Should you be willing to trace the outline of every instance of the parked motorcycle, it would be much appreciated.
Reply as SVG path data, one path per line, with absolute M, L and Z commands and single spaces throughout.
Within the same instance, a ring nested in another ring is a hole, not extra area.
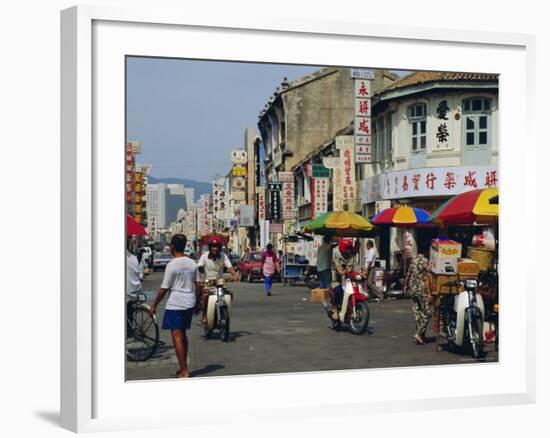
M 209 339 L 212 335 L 214 330 L 218 330 L 222 341 L 227 342 L 229 338 L 230 330 L 230 313 L 232 301 L 232 294 L 225 286 L 225 279 L 218 279 L 218 280 L 208 285 L 209 293 L 207 304 L 207 323 L 204 329 L 205 336 Z
M 317 269 L 315 266 L 310 266 L 304 270 L 304 281 L 306 285 L 309 289 L 314 289 L 319 287 L 320 285 L 320 281 Z
M 349 325 L 350 331 L 354 334 L 362 334 L 367 330 L 370 313 L 367 302 L 368 294 L 363 285 L 365 280 L 362 274 L 358 272 L 350 272 L 345 274 L 343 301 L 338 313 L 338 320 L 334 320 L 332 316 L 332 310 L 327 305 L 327 312 L 330 319 L 335 330 L 340 330 L 343 324 Z
M 485 311 L 482 297 L 478 290 L 478 283 L 476 279 L 460 279 L 455 282 L 446 283 L 450 287 L 462 287 L 462 291 L 457 294 L 444 296 L 443 301 L 443 332 L 451 349 L 469 346 L 473 357 L 478 358 L 483 355 L 483 331 L 484 315 Z

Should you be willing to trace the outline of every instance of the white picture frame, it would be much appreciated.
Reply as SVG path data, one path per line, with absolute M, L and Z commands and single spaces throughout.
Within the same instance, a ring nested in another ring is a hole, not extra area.
M 511 291 L 514 256 L 508 235 L 521 223 L 521 206 L 534 205 L 535 170 L 525 165 L 526 155 L 536 156 L 533 130 L 535 43 L 533 35 L 439 29 L 322 21 L 300 21 L 269 17 L 228 18 L 212 15 L 205 17 L 180 11 L 136 10 L 78 5 L 61 13 L 61 149 L 61 237 L 61 307 L 61 426 L 76 432 L 192 425 L 206 422 L 204 394 L 216 387 L 236 396 L 226 411 L 216 415 L 217 423 L 233 421 L 237 413 L 242 421 L 267 419 L 275 406 L 278 418 L 296 419 L 368 412 L 407 411 L 414 409 L 436 409 L 530 403 L 535 400 L 534 281 L 529 266 L 525 267 L 525 282 Z M 464 71 L 499 72 L 501 201 L 501 342 L 499 363 L 451 367 L 455 381 L 444 388 L 433 383 L 449 372 L 449 367 L 415 367 L 394 369 L 250 376 L 124 383 L 120 378 L 124 371 L 123 321 L 115 322 L 123 310 L 124 249 L 121 238 L 124 229 L 123 196 L 118 197 L 117 185 L 123 193 L 124 112 L 124 106 L 124 55 L 157 56 L 389 68 Z M 177 410 L 152 406 L 146 416 L 133 414 L 127 402 L 141 393 L 153 399 L 176 400 L 183 385 L 196 406 L 186 406 L 186 419 Z M 357 385 L 363 389 L 352 395 L 328 397 L 326 388 L 335 383 Z M 513 154 L 513 144 L 524 144 L 524 157 Z M 101 252 L 106 252 L 119 261 L 108 266 Z M 535 244 L 527 240 L 521 244 L 528 254 Z M 446 52 L 450 56 L 436 60 L 429 56 Z M 475 385 L 460 385 L 473 379 Z M 393 62 L 386 49 L 393 53 Z

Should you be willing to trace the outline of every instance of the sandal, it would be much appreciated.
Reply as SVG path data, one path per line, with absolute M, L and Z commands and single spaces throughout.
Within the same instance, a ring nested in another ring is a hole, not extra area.
M 417 345 L 424 345 L 426 344 L 423 339 L 420 339 L 416 336 L 414 336 L 414 340 Z

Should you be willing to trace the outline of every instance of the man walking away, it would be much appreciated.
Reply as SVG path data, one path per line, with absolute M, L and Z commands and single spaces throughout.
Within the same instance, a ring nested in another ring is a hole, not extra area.
M 376 284 L 374 264 L 376 258 L 376 254 L 372 240 L 368 240 L 366 245 L 367 251 L 364 261 L 363 271 L 367 277 L 367 285 L 370 292 L 376 296 L 376 301 L 378 302 L 383 299 L 383 294 Z
M 322 242 L 317 251 L 317 270 L 320 282 L 320 288 L 326 289 L 330 288 L 332 280 L 333 251 L 333 249 L 339 244 L 336 242 L 332 242 L 331 236 L 323 236 Z
M 155 314 L 157 307 L 168 291 L 170 293 L 166 304 L 162 326 L 163 329 L 171 330 L 172 339 L 179 365 L 178 377 L 183 378 L 189 377 L 189 371 L 187 363 L 187 358 L 189 347 L 186 331 L 190 329 L 192 317 L 199 297 L 199 271 L 196 263 L 184 254 L 187 243 L 186 237 L 182 234 L 176 234 L 171 238 L 170 249 L 174 258 L 167 264 L 161 286 L 151 306 L 150 313 Z

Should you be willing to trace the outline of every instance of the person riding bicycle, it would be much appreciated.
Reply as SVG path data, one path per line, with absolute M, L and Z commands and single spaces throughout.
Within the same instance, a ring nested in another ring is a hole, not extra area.
M 336 278 L 339 284 L 333 291 L 333 298 L 332 302 L 333 308 L 332 318 L 338 321 L 338 312 L 343 300 L 345 281 L 345 273 L 354 272 L 361 272 L 355 260 L 355 256 L 357 251 L 357 242 L 355 245 L 351 239 L 341 239 L 338 245 L 339 254 L 334 261 L 334 265 L 336 272 Z
M 202 255 L 198 262 L 198 267 L 201 277 L 202 293 L 200 303 L 200 308 L 202 311 L 202 325 L 205 326 L 207 322 L 207 313 L 206 304 L 208 299 L 209 291 L 208 287 L 204 287 L 210 282 L 223 278 L 224 268 L 232 275 L 232 280 L 236 282 L 238 278 L 236 273 L 229 258 L 222 250 L 222 240 L 218 237 L 212 237 L 208 243 L 209 252 Z

